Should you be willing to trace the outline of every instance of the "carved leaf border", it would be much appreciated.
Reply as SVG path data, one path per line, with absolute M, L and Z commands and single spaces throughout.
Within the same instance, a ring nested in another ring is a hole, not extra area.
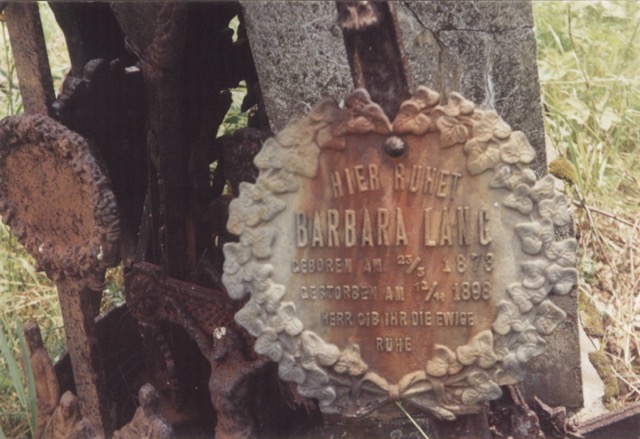
M 537 181 L 528 165 L 535 157 L 535 152 L 522 132 L 512 130 L 496 112 L 477 109 L 473 103 L 452 92 L 444 103 L 437 92 L 422 86 L 404 103 L 392 124 L 378 105 L 373 103 L 365 90 L 359 89 L 347 97 L 343 109 L 332 98 L 320 102 L 308 116 L 293 121 L 274 138 L 268 140 L 254 161 L 261 172 L 255 184 L 242 183 L 239 197 L 230 204 L 228 230 L 240 236 L 240 243 L 226 243 L 223 281 L 231 298 L 241 299 L 250 293 L 250 299 L 236 315 L 235 320 L 256 338 L 255 350 L 279 363 L 279 375 L 284 380 L 296 382 L 301 395 L 317 399 L 323 412 L 362 417 L 389 401 L 404 399 L 440 418 L 452 420 L 458 415 L 479 411 L 483 402 L 501 397 L 500 385 L 513 384 L 522 378 L 521 365 L 544 351 L 544 336 L 548 335 L 565 319 L 566 313 L 546 298 L 551 293 L 567 295 L 577 280 L 575 265 L 576 239 L 555 241 L 555 227 L 570 222 L 565 196 L 554 193 L 553 178 L 548 175 Z M 278 240 L 268 224 L 287 209 L 282 197 L 299 189 L 298 179 L 316 176 L 322 149 L 345 150 L 348 135 L 372 133 L 388 135 L 439 133 L 441 148 L 462 147 L 467 158 L 466 168 L 471 176 L 492 171 L 490 189 L 506 191 L 502 205 L 522 215 L 524 221 L 516 225 L 515 232 L 526 256 L 520 265 L 523 280 L 508 285 L 504 300 L 497 304 L 497 315 L 491 329 L 476 334 L 468 344 L 453 351 L 445 346 L 435 345 L 434 354 L 423 369 L 407 374 L 397 383 L 390 383 L 370 369 L 360 356 L 359 347 L 355 344 L 339 348 L 306 328 L 297 316 L 295 304 L 284 300 L 286 287 L 273 281 L 272 248 Z

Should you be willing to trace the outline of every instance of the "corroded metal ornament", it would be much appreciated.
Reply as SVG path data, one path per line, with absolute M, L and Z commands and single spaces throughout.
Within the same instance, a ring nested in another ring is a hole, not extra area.
M 96 338 L 93 317 L 103 289 L 105 269 L 118 261 L 120 226 L 117 204 L 108 180 L 91 152 L 89 145 L 84 138 L 51 118 L 41 115 L 18 115 L 4 118 L 0 123 L 0 210 L 3 220 L 51 279 L 56 281 L 75 384 L 82 413 L 99 435 L 109 434 L 111 422 L 103 367 Z M 62 397 L 69 404 L 76 404 L 75 397 Z M 69 405 L 64 413 L 71 413 Z M 63 412 L 61 422 L 65 421 Z
M 116 202 L 108 181 L 91 152 L 88 144 L 84 138 L 52 119 L 41 115 L 21 115 L 4 118 L 0 123 L 0 211 L 5 222 L 10 225 L 14 234 L 52 279 L 57 280 L 64 277 L 81 278 L 90 286 L 100 291 L 105 270 L 117 261 L 120 226 Z
M 255 184 L 242 183 L 239 197 L 231 203 L 227 229 L 241 238 L 238 243 L 225 244 L 224 283 L 232 299 L 250 298 L 235 319 L 256 338 L 255 350 L 279 363 L 280 378 L 297 383 L 300 394 L 317 399 L 323 412 L 360 417 L 393 400 L 403 399 L 444 419 L 479 411 L 483 403 L 501 396 L 500 385 L 513 384 L 522 379 L 521 365 L 544 351 L 545 340 L 567 315 L 547 298 L 550 293 L 568 295 L 577 280 L 574 239 L 555 241 L 555 228 L 571 221 L 565 197 L 555 193 L 551 175 L 538 180 L 528 165 L 536 154 L 522 132 L 514 131 L 493 111 L 477 110 L 472 102 L 453 92 L 445 103 L 435 91 L 419 86 L 413 97 L 403 103 L 393 123 L 362 89 L 345 98 L 344 109 L 331 99 L 319 103 L 307 117 L 297 119 L 264 145 L 254 162 L 261 172 Z

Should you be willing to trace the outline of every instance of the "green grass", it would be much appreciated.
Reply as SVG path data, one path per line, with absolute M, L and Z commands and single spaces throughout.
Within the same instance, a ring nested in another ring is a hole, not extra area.
M 24 340 L 21 330 L 23 322 L 34 317 L 40 326 L 44 343 L 55 362 L 65 348 L 63 325 L 55 287 L 44 274 L 36 271 L 34 260 L 11 235 L 8 227 L 0 222 L 0 309 L 3 313 L 0 328 L 0 344 L 1 348 L 0 363 L 0 437 L 17 438 L 27 437 L 35 424 L 35 398 L 29 372 L 23 374 L 18 365 L 23 363 L 28 370 L 29 363 L 25 358 Z M 20 96 L 16 71 L 11 51 L 6 23 L 2 22 L 0 32 L 0 118 L 22 112 L 23 108 Z M 70 65 L 64 38 L 49 7 L 44 3 L 39 4 L 55 88 L 58 90 Z
M 620 398 L 621 402 L 640 399 L 640 381 L 635 372 L 640 369 L 640 341 L 637 335 L 635 316 L 640 314 L 640 303 L 635 294 L 639 281 L 640 253 L 637 222 L 640 217 L 640 156 L 637 145 L 640 140 L 640 76 L 637 71 L 640 61 L 640 4 L 633 2 L 534 2 L 539 69 L 545 112 L 545 122 L 549 141 L 557 151 L 574 165 L 578 172 L 575 186 L 566 188 L 568 193 L 610 216 L 580 207 L 576 211 L 577 229 L 580 235 L 580 269 L 583 274 L 580 289 L 603 313 L 607 321 L 605 336 L 602 340 L 623 390 Z M 30 410 L 21 395 L 28 399 L 28 381 L 21 381 L 21 390 L 15 388 L 15 361 L 22 356 L 17 330 L 30 317 L 37 317 L 46 347 L 55 361 L 64 348 L 64 337 L 56 290 L 50 281 L 35 269 L 33 260 L 10 235 L 8 228 L 0 224 L 0 306 L 4 320 L 2 333 L 11 352 L 0 355 L 0 437 L 25 437 L 29 431 Z M 21 112 L 22 106 L 5 24 L 0 39 L 0 117 Z M 57 91 L 69 65 L 64 40 L 48 7 L 40 5 L 55 86 Z M 243 122 L 239 107 L 243 89 L 233 92 L 234 104 L 221 129 L 222 133 Z M 116 271 L 109 274 L 107 296 L 113 301 L 121 301 L 121 277 Z
M 619 404 L 640 399 L 640 380 L 637 373 L 640 368 L 640 340 L 636 318 L 640 313 L 640 300 L 636 294 L 640 269 L 638 227 L 640 219 L 640 156 L 638 146 L 640 139 L 640 76 L 637 69 L 640 64 L 640 4 L 636 2 L 538 2 L 534 4 L 538 49 L 538 63 L 544 103 L 546 131 L 553 148 L 575 166 L 577 178 L 574 185 L 567 190 L 582 206 L 576 210 L 576 226 L 579 238 L 579 268 L 583 274 L 578 288 L 604 315 L 606 331 L 601 341 L 620 386 Z
M 24 111 L 19 91 L 17 75 L 12 55 L 6 23 L 3 21 L 1 27 L 0 43 L 2 47 L 0 51 L 0 118 L 9 115 L 18 114 Z M 49 59 L 54 86 L 54 90 L 58 91 L 70 66 L 70 62 L 63 33 L 58 26 L 52 11 L 45 2 L 39 2 L 39 8 Z
M 27 423 L 31 436 L 35 434 L 36 426 L 37 408 L 35 384 L 27 346 L 22 326 L 18 324 L 14 331 L 10 331 L 7 323 L 3 320 L 0 330 L 0 353 L 6 364 L 8 375 L 0 380 L 0 390 L 2 394 L 11 394 L 18 400 L 12 405 L 20 410 L 4 412 L 3 414 L 11 419 L 15 419 L 15 424 L 19 427 Z M 6 435 L 0 426 L 0 436 Z
M 64 36 L 56 21 L 53 13 L 46 2 L 39 2 L 39 8 L 47 49 L 49 57 L 51 72 L 56 93 L 60 88 L 65 77 L 69 70 L 71 65 Z
M 579 171 L 577 185 L 584 195 L 599 200 L 606 200 L 609 207 L 638 209 L 637 197 L 640 181 L 640 157 L 637 153 L 637 146 L 640 139 L 640 77 L 637 73 L 640 57 L 639 34 L 640 14 L 638 2 L 593 2 L 545 3 L 539 2 L 534 5 L 538 40 L 539 71 L 546 111 L 546 130 L 554 145 Z M 614 200 L 609 196 L 614 193 L 618 195 Z
M 22 111 L 22 103 L 18 88 L 17 76 L 10 45 L 7 27 L 4 20 L 1 25 L 1 33 L 2 49 L 0 57 L 0 91 L 2 98 L 2 103 L 0 110 L 3 116 L 16 114 Z
M 245 82 L 241 81 L 238 87 L 231 90 L 232 102 L 231 106 L 218 130 L 218 137 L 228 134 L 232 134 L 238 127 L 246 127 L 248 122 L 247 121 L 248 116 L 247 112 L 241 112 L 241 106 L 244 98 L 247 92 Z
M 27 381 L 16 381 L 14 361 L 24 356 L 20 344 L 22 323 L 31 317 L 36 318 L 41 328 L 44 342 L 52 358 L 56 359 L 64 350 L 64 335 L 56 291 L 51 282 L 41 273 L 35 271 L 33 260 L 9 233 L 9 228 L 0 223 L 0 307 L 3 311 L 2 322 L 0 326 L 1 337 L 6 339 L 7 349 L 3 349 L 0 358 L 0 418 L 0 426 L 8 437 L 22 437 L 29 431 L 31 399 L 24 397 L 25 393 L 18 390 L 22 384 L 22 389 L 28 389 Z

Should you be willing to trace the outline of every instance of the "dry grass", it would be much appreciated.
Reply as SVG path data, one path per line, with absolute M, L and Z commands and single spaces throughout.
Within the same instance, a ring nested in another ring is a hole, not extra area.
M 640 156 L 637 151 L 640 140 L 640 78 L 637 74 L 637 67 L 640 63 L 640 4 L 633 2 L 541 2 L 534 4 L 539 52 L 539 68 L 543 93 L 546 129 L 553 145 L 560 154 L 572 163 L 577 171 L 575 180 L 568 190 L 576 202 L 576 228 L 579 241 L 579 268 L 582 274 L 579 289 L 599 310 L 604 320 L 604 336 L 599 340 L 612 365 L 611 371 L 617 377 L 620 390 L 618 403 L 640 400 L 640 317 L 640 298 L 637 293 L 640 271 L 640 239 Z
M 577 226 L 580 238 L 581 266 L 584 278 L 579 285 L 580 291 L 596 304 L 597 309 L 602 313 L 604 322 L 603 348 L 613 364 L 613 373 L 617 376 L 620 389 L 619 402 L 622 403 L 640 400 L 640 357 L 640 297 L 637 293 L 640 271 L 640 241 L 638 237 L 640 222 L 640 216 L 632 217 L 619 213 L 616 219 L 603 217 L 593 212 L 590 218 L 586 209 L 581 209 L 577 216 Z
M 40 325 L 45 346 L 55 361 L 65 349 L 65 339 L 62 320 L 55 287 L 51 281 L 42 273 L 36 271 L 34 261 L 10 233 L 9 228 L 0 222 L 0 305 L 1 315 L 0 328 L 8 337 L 15 359 L 19 358 L 19 348 L 15 333 L 20 323 L 34 317 Z M 0 355 L 0 439 L 3 433 L 10 438 L 25 438 L 29 431 L 29 414 L 27 408 L 21 404 L 14 388 L 14 383 L 7 372 L 7 359 Z M 14 63 L 10 48 L 6 24 L 2 23 L 0 33 L 0 118 L 8 115 L 21 113 L 23 110 Z M 55 88 L 59 88 L 69 65 L 69 60 L 63 35 L 56 23 L 51 11 L 45 3 L 40 3 L 40 9 Z
M 640 297 L 636 294 L 640 280 L 640 156 L 637 149 L 640 138 L 640 76 L 636 73 L 640 60 L 640 4 L 633 2 L 535 2 L 534 7 L 539 53 L 539 68 L 545 108 L 546 129 L 553 145 L 578 170 L 574 183 L 566 191 L 579 205 L 576 209 L 576 228 L 579 240 L 579 268 L 582 274 L 578 290 L 595 304 L 605 321 L 602 343 L 620 385 L 619 403 L 640 400 Z M 55 288 L 42 274 L 35 272 L 33 261 L 10 236 L 6 227 L 0 225 L 0 305 L 3 320 L 12 329 L 17 321 L 37 316 L 50 353 L 55 357 L 64 349 L 62 325 Z M 23 437 L 28 431 L 25 418 L 4 374 L 4 360 L 0 358 L 0 423 L 8 437 Z M 0 54 L 0 116 L 22 111 L 14 69 L 4 33 L 3 47 Z M 63 39 L 49 11 L 45 8 L 43 18 L 54 78 L 58 85 L 68 66 Z M 107 295 L 115 301 L 120 300 L 119 276 L 115 271 Z
M 56 290 L 44 274 L 36 272 L 33 260 L 11 235 L 7 227 L 0 223 L 0 307 L 2 314 L 0 329 L 8 335 L 10 346 L 14 354 L 13 358 L 20 358 L 18 342 L 15 333 L 18 329 L 19 322 L 23 322 L 31 318 L 36 318 L 41 328 L 44 342 L 53 358 L 57 358 L 64 349 L 64 334 Z M 24 437 L 29 430 L 27 406 L 22 405 L 14 388 L 15 382 L 8 373 L 8 362 L 11 360 L 0 355 L 0 426 L 8 438 Z

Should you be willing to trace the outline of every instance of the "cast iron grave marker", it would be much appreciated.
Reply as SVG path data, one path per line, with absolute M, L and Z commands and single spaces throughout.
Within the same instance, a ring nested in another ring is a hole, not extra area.
M 74 380 L 82 413 L 88 418 L 100 438 L 110 434 L 111 426 L 104 371 L 95 332 L 94 316 L 99 308 L 106 268 L 115 265 L 118 260 L 118 245 L 120 234 L 120 225 L 117 205 L 108 180 L 92 153 L 88 143 L 84 138 L 49 117 L 37 114 L 6 117 L 0 123 L 0 212 L 5 223 L 11 226 L 12 232 L 25 247 L 51 279 L 56 282 L 72 366 Z
M 228 227 L 241 241 L 225 245 L 225 284 L 232 298 L 251 297 L 235 319 L 257 338 L 255 350 L 279 363 L 280 378 L 298 383 L 300 394 L 318 399 L 323 412 L 360 417 L 389 402 L 401 398 L 444 419 L 480 411 L 483 402 L 501 396 L 500 385 L 513 384 L 522 379 L 520 365 L 543 351 L 545 339 L 564 318 L 566 313 L 547 299 L 548 293 L 568 294 L 576 280 L 574 239 L 554 241 L 554 228 L 570 222 L 566 199 L 554 193 L 552 176 L 538 181 L 528 165 L 536 156 L 523 133 L 511 129 L 495 112 L 476 109 L 474 104 L 453 92 L 445 103 L 435 91 L 419 86 L 413 97 L 402 103 L 393 123 L 362 88 L 346 98 L 343 109 L 333 100 L 324 100 L 306 117 L 294 121 L 264 145 L 255 162 L 261 173 L 255 185 L 242 183 L 239 198 L 231 203 Z

